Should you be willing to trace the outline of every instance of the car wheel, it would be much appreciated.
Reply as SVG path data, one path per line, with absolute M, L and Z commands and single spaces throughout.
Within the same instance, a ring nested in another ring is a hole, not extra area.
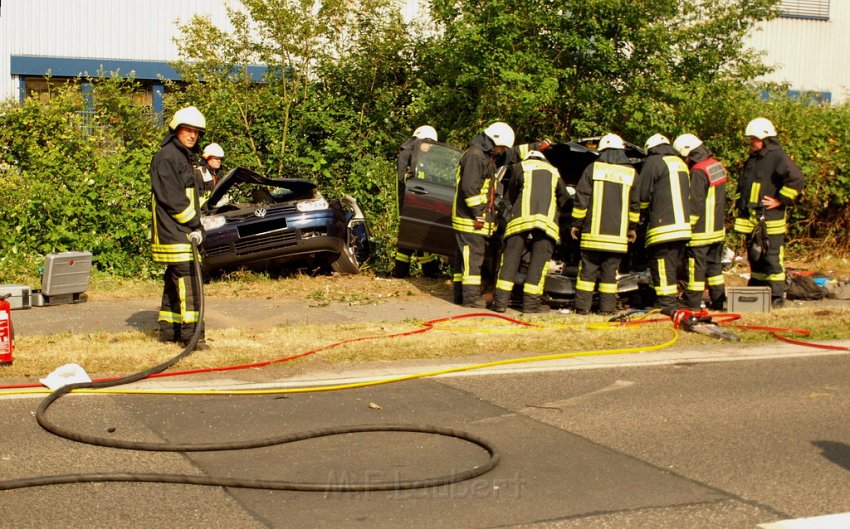
M 337 256 L 330 261 L 331 268 L 334 272 L 344 274 L 355 274 L 359 273 L 359 265 L 355 255 L 350 246 L 346 246 Z
M 347 243 L 342 252 L 330 261 L 330 267 L 334 272 L 344 274 L 358 274 L 360 266 L 368 257 L 369 245 L 368 227 L 367 229 L 365 222 L 353 220 L 349 224 L 347 231 Z

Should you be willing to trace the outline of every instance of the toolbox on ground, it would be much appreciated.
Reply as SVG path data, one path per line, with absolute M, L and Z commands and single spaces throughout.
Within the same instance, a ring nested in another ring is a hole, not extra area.
M 733 313 L 756 312 L 771 312 L 771 289 L 767 286 L 758 286 L 756 287 L 726 287 L 727 303 L 727 311 Z
M 7 298 L 12 310 L 19 309 L 27 309 L 31 307 L 31 286 L 21 285 L 5 284 L 0 286 L 0 297 L 6 294 L 11 294 L 11 297 Z
M 51 305 L 82 302 L 86 300 L 85 292 L 88 288 L 92 262 L 92 253 L 85 251 L 80 252 L 62 252 L 45 256 L 45 264 L 42 279 L 42 288 L 33 292 L 33 305 L 38 307 Z

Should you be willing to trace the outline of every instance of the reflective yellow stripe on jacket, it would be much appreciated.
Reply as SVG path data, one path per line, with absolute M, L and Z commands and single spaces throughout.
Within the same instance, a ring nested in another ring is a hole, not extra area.
M 505 233 L 505 237 L 519 233 L 525 232 L 535 229 L 543 230 L 546 234 L 557 242 L 559 238 L 559 227 L 557 222 L 558 214 L 558 207 L 555 193 L 560 175 L 556 169 L 546 162 L 534 159 L 522 161 L 523 175 L 523 190 L 521 194 L 521 214 L 508 222 Z M 542 170 L 549 173 L 548 189 L 543 192 L 548 192 L 548 207 L 545 212 L 537 211 L 532 212 L 532 202 L 536 192 L 538 196 L 541 191 L 533 187 L 533 172 Z
M 580 247 L 585 249 L 625 253 L 628 247 L 627 234 L 630 221 L 636 223 L 639 219 L 639 213 L 633 213 L 629 211 L 629 194 L 635 180 L 635 168 L 600 162 L 595 162 L 593 171 L 592 218 L 589 232 L 582 233 Z M 620 212 L 603 211 L 605 198 L 604 191 L 606 182 L 619 185 L 621 208 Z M 618 234 L 602 234 L 601 230 L 603 214 L 608 215 L 620 213 Z M 586 215 L 586 211 L 577 213 L 574 209 L 573 216 L 577 218 Z

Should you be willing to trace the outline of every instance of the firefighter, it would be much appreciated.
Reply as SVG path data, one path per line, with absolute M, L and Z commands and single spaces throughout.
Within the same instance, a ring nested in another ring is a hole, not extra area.
M 543 139 L 543 140 L 527 143 L 519 144 L 505 151 L 504 158 L 504 165 L 518 164 L 524 160 L 531 150 L 542 152 L 546 150 L 554 144 L 550 139 Z
M 467 307 L 483 308 L 487 305 L 481 296 L 482 277 L 481 272 L 489 237 L 494 233 L 496 227 L 495 210 L 499 184 L 496 180 L 497 158 L 514 145 L 514 130 L 505 122 L 494 122 L 471 140 L 470 145 L 461 157 L 456 175 L 456 187 L 452 213 L 452 225 L 457 239 L 458 249 L 454 265 L 455 302 Z
M 199 203 L 202 208 L 209 199 L 218 181 L 219 173 L 224 157 L 224 152 L 221 146 L 216 143 L 211 143 L 205 147 L 201 155 L 202 162 L 195 170 L 195 174 L 200 192 Z
M 724 223 L 727 171 L 697 136 L 690 134 L 683 134 L 674 140 L 674 147 L 685 160 L 690 169 L 691 211 L 692 236 L 687 248 L 687 281 L 684 296 L 685 305 L 692 310 L 700 310 L 704 291 L 707 285 L 709 292 L 709 308 L 715 310 L 723 310 L 726 299 L 725 292 L 725 284 L 722 272 L 722 259 L 725 237 L 725 227 Z
M 616 279 L 621 259 L 627 251 L 628 244 L 636 239 L 635 228 L 639 220 L 639 197 L 635 170 L 625 152 L 625 146 L 622 138 L 615 134 L 606 134 L 599 140 L 599 158 L 584 170 L 577 185 L 572 217 L 571 238 L 580 240 L 581 256 L 576 287 L 575 310 L 577 314 L 588 314 L 591 308 L 592 296 L 598 279 L 600 296 L 599 314 L 612 314 L 616 309 L 617 284 Z
M 559 237 L 558 219 L 560 210 L 567 198 L 565 186 L 557 169 L 547 162 L 541 151 L 529 150 L 521 163 L 513 165 L 510 169 L 509 184 L 506 196 L 510 209 L 504 236 L 505 244 L 497 279 L 492 310 L 496 312 L 505 312 L 513 289 L 515 280 L 526 245 L 530 246 L 531 256 L 523 288 L 523 313 L 547 312 L 550 306 L 541 303 L 547 266 Z
M 784 305 L 785 284 L 784 249 L 786 227 L 786 211 L 800 195 L 804 185 L 804 177 L 800 169 L 785 152 L 776 137 L 776 131 L 772 122 L 762 116 L 749 122 L 744 133 L 749 138 L 750 154 L 745 163 L 739 179 L 738 190 L 737 214 L 734 225 L 734 231 L 745 234 L 751 271 L 750 286 L 767 286 L 771 288 L 772 306 L 777 309 Z M 762 217 L 766 225 L 768 245 L 765 252 L 755 253 L 752 244 L 757 225 Z
M 177 341 L 185 346 L 193 335 L 196 325 L 201 325 L 201 334 L 195 349 L 205 349 L 203 322 L 199 320 L 199 295 L 201 286 L 196 276 L 192 273 L 193 255 L 191 243 L 201 245 L 204 235 L 200 217 L 199 190 L 194 173 L 193 162 L 198 153 L 198 142 L 205 129 L 206 119 L 194 105 L 177 110 L 169 124 L 169 131 L 151 162 L 152 212 L 153 229 L 152 234 L 152 252 L 154 262 L 166 265 L 161 307 L 158 318 L 159 326 L 159 340 L 168 342 Z
M 423 125 L 414 130 L 411 137 L 401 145 L 397 158 L 398 174 L 397 186 L 398 202 L 398 212 L 400 216 L 402 211 L 407 179 L 411 177 L 418 177 L 415 173 L 415 155 L 422 143 L 434 143 L 438 141 L 437 131 L 431 126 Z M 394 267 L 390 275 L 396 278 L 405 278 L 410 276 L 410 266 L 412 262 L 417 262 L 421 265 L 423 276 L 433 278 L 439 277 L 439 262 L 436 255 L 425 252 L 414 252 L 413 250 L 397 247 Z
M 656 306 L 662 310 L 676 308 L 678 289 L 678 272 L 684 263 L 686 245 L 691 237 L 691 216 L 689 206 L 689 183 L 688 168 L 671 146 L 668 138 L 661 134 L 655 134 L 646 141 L 645 148 L 648 155 L 643 163 L 638 180 L 641 213 L 646 223 L 646 246 L 649 259 L 649 267 L 656 298 Z

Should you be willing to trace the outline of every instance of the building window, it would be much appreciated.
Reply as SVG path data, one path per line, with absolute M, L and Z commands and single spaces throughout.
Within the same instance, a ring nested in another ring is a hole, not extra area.
M 829 20 L 830 0 L 781 0 L 778 7 L 779 17 L 817 20 Z
M 49 102 L 52 92 L 66 85 L 76 83 L 83 84 L 79 78 L 57 77 L 46 77 L 24 76 L 24 86 L 26 96 L 37 99 L 43 103 Z M 133 94 L 134 101 L 139 104 L 149 106 L 153 106 L 153 94 L 155 81 L 147 80 L 136 81 L 137 87 Z

